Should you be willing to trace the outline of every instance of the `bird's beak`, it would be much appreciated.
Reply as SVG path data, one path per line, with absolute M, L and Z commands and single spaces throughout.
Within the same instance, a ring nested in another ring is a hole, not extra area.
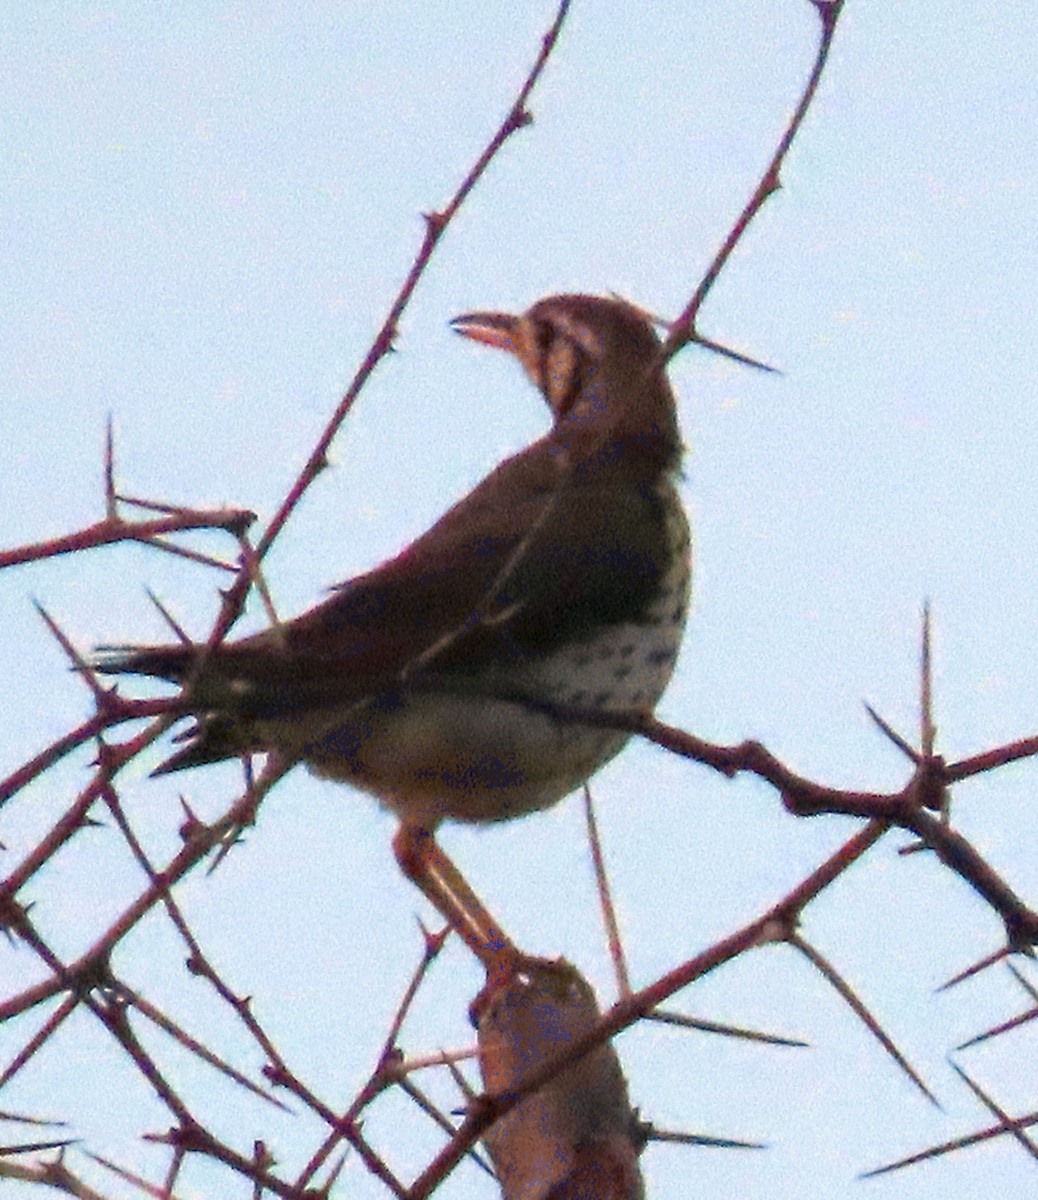
M 469 339 L 515 354 L 519 351 L 516 337 L 518 318 L 510 314 L 495 312 L 475 312 L 457 316 L 451 320 L 450 325 L 455 331 Z

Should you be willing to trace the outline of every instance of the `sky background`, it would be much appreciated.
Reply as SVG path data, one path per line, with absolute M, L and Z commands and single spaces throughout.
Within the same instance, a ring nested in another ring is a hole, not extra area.
M 687 349 L 671 367 L 689 452 L 684 490 L 696 535 L 695 605 L 680 665 L 659 716 L 718 742 L 756 737 L 798 771 L 834 786 L 897 789 L 907 766 L 866 720 L 865 698 L 911 740 L 915 726 L 920 606 L 934 604 L 939 745 L 950 760 L 1038 731 L 1038 504 L 1036 498 L 1038 10 L 1023 1 L 926 4 L 849 0 L 823 87 L 772 199 L 702 312 L 703 332 L 782 368 L 769 376 Z M 100 518 L 104 420 L 114 414 L 120 482 L 128 492 L 196 505 L 230 503 L 272 515 L 365 352 L 421 242 L 421 212 L 443 206 L 509 107 L 554 12 L 546 2 L 100 4 L 40 1 L 0 13 L 0 365 L 0 545 L 58 535 Z M 813 58 L 817 26 L 808 0 L 654 0 L 619 6 L 578 1 L 532 106 L 535 124 L 510 141 L 447 235 L 401 324 L 398 352 L 382 364 L 342 431 L 323 474 L 268 559 L 268 578 L 282 614 L 309 607 L 327 586 L 392 555 L 494 465 L 544 431 L 545 409 L 513 363 L 455 337 L 448 318 L 476 307 L 517 309 L 555 291 L 618 292 L 668 317 L 680 312 L 771 153 Z M 1000 922 L 959 882 L 893 835 L 809 909 L 802 930 L 850 979 L 939 1095 L 945 1111 L 928 1106 L 793 950 L 762 949 L 681 995 L 684 1011 L 808 1038 L 811 1050 L 783 1051 L 646 1026 L 617 1043 L 641 1114 L 662 1126 L 771 1142 L 766 1155 L 653 1146 L 644 1158 L 649 1195 L 943 1200 L 1034 1191 L 1036 1166 L 1006 1140 L 878 1181 L 852 1184 L 857 1172 L 990 1123 L 945 1063 L 953 1046 L 1026 1005 L 1002 969 L 940 996 L 937 984 L 1000 945 Z M 416 955 L 419 899 L 394 872 L 390 820 L 369 801 L 298 771 L 266 801 L 257 828 L 212 878 L 197 872 L 180 891 L 195 930 L 234 987 L 250 995 L 285 1055 L 331 1104 L 345 1105 L 365 1076 Z M 855 830 L 851 821 L 788 817 L 770 791 L 634 745 L 593 786 L 637 986 L 760 914 Z M 18 569 L 0 577 L 0 670 L 7 696 L 0 746 L 3 773 L 88 715 L 90 702 L 31 608 L 38 598 L 80 645 L 166 638 L 144 588 L 154 589 L 194 634 L 207 633 L 218 606 L 211 572 L 140 547 L 122 547 Z M 596 910 L 578 802 L 495 830 L 445 829 L 443 844 L 524 949 L 573 958 L 607 1005 L 615 994 Z M 0 1109 L 66 1116 L 89 1147 L 158 1178 L 164 1158 L 137 1138 L 170 1122 L 103 1032 L 81 1017 L 0 1098 Z M 30 889 L 43 930 L 71 958 L 142 886 L 113 832 L 98 831 L 52 862 Z M 1035 764 L 958 788 L 953 819 L 1025 898 L 1038 903 Z M 255 1074 L 260 1064 L 206 990 L 182 971 L 183 950 L 157 919 L 122 944 L 115 967 Z M 168 1048 L 162 1052 L 215 1126 L 245 1149 L 264 1136 L 290 1173 L 316 1145 L 315 1125 L 247 1100 Z M 157 855 L 174 851 L 181 793 L 207 818 L 222 812 L 237 782 L 233 767 L 149 782 L 150 758 L 125 774 L 123 798 Z M 404 1034 L 410 1054 L 468 1041 L 465 1006 L 480 984 L 476 967 L 451 946 Z M 1038 1031 L 1026 1029 L 960 1059 L 1013 1112 L 1038 1109 Z M 16 864 L 89 778 L 85 752 L 0 813 L 6 863 Z M 374 1109 L 365 1132 L 408 1180 L 432 1157 L 439 1135 L 393 1099 Z M 28 952 L 0 946 L 5 993 L 38 975 Z M 493 1195 L 493 1187 L 467 1166 L 441 1192 L 459 1198 Z M 0 1032 L 3 1062 L 36 1028 L 36 1016 Z M 184 1196 L 227 1185 L 226 1174 L 196 1170 Z M 384 1195 L 355 1163 L 343 1194 Z M 74 1160 L 113 1196 L 132 1193 Z

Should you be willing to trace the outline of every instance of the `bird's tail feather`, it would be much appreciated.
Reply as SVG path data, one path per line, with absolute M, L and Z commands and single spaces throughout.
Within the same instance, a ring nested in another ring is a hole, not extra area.
M 159 678 L 179 685 L 186 681 L 198 659 L 199 647 L 184 644 L 148 646 L 99 646 L 89 662 L 93 669 L 105 674 L 129 674 Z M 233 716 L 206 713 L 197 717 L 195 724 L 177 736 L 176 741 L 188 743 L 152 771 L 153 777 L 239 756 L 246 750 L 241 730 Z M 185 714 L 195 708 L 191 704 Z
M 90 660 L 90 667 L 103 674 L 134 674 L 164 679 L 176 683 L 183 683 L 197 658 L 198 648 L 186 644 L 159 646 L 99 646 Z

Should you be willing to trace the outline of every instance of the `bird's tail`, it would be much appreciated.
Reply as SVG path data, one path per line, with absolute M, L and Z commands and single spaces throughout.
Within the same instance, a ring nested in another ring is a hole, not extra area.
M 170 683 L 183 683 L 197 660 L 200 647 L 185 643 L 180 646 L 98 646 L 90 657 L 90 666 L 103 674 L 141 674 L 157 679 L 168 679 Z
M 151 773 L 155 776 L 240 756 L 246 749 L 241 730 L 233 715 L 206 712 L 207 705 L 193 693 L 191 697 L 184 696 L 184 715 L 195 714 L 196 723 L 173 740 L 188 743 Z M 90 660 L 90 667 L 103 674 L 129 674 L 156 678 L 180 685 L 187 683 L 202 648 L 188 644 L 148 646 L 100 646 Z
M 187 644 L 179 645 L 145 646 L 99 646 L 88 663 L 95 670 L 104 674 L 125 674 L 142 675 L 162 679 L 179 684 L 184 682 L 197 659 L 198 648 Z

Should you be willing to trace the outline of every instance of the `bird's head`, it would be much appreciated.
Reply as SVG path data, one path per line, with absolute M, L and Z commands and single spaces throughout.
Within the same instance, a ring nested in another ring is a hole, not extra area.
M 666 379 L 657 336 L 644 313 L 624 300 L 580 294 L 562 294 L 540 300 L 520 316 L 501 312 L 473 312 L 454 318 L 451 326 L 463 336 L 514 354 L 549 406 L 556 428 L 590 426 L 612 437 L 660 440 L 669 456 L 678 457 L 680 448 L 673 395 Z

